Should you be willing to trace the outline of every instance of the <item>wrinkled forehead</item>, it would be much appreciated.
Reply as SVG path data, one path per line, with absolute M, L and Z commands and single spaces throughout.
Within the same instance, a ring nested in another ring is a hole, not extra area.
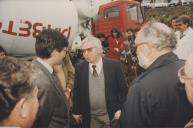
M 86 38 L 84 41 L 83 39 L 82 46 L 83 51 L 84 49 L 93 48 L 95 47 L 102 48 L 102 46 L 100 40 L 96 38 L 90 37 L 91 38 Z
M 94 43 L 90 42 L 86 42 L 82 44 L 82 49 L 84 50 L 85 49 L 97 47 Z

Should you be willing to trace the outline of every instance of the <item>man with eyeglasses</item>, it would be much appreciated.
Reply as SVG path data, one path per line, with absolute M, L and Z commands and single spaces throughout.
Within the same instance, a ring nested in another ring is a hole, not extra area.
M 193 51 L 188 58 L 184 66 L 183 67 L 179 69 L 178 74 L 178 75 L 180 79 L 181 83 L 183 83 L 186 93 L 188 101 L 193 105 Z M 192 128 L 193 126 L 193 120 L 192 120 L 184 127 L 187 128 Z M 193 114 L 192 117 L 193 119 Z
M 139 76 L 133 81 L 128 93 L 127 99 L 123 106 L 121 118 L 121 127 L 124 128 L 130 127 L 133 128 L 140 128 L 149 127 L 156 128 L 165 127 L 169 128 L 176 127 L 180 127 L 184 126 L 187 120 L 184 116 L 181 109 L 181 100 L 180 95 L 177 90 L 177 88 L 180 84 L 177 74 L 178 70 L 184 63 L 183 61 L 178 59 L 178 58 L 172 51 L 175 47 L 177 42 L 173 31 L 169 27 L 162 23 L 158 22 L 147 22 L 138 33 L 136 37 L 135 43 L 137 50 L 137 56 L 139 61 L 139 65 L 147 70 Z
M 95 37 L 89 36 L 83 40 L 82 45 L 83 55 L 86 60 L 76 65 L 75 72 L 75 80 L 73 92 L 73 116 L 77 123 L 81 125 L 84 128 L 108 128 L 112 122 L 116 122 L 119 118 L 121 113 L 121 109 L 122 105 L 125 100 L 128 89 L 127 86 L 120 63 L 118 61 L 109 59 L 107 58 L 103 58 L 103 52 L 101 43 L 99 39 Z
M 38 94 L 38 98 L 40 106 L 38 112 L 36 121 L 34 127 L 41 128 L 69 128 L 69 109 L 67 105 L 67 100 L 62 88 L 56 76 L 53 68 L 58 65 L 62 63 L 66 55 L 67 51 L 68 41 L 66 37 L 61 33 L 53 29 L 45 29 L 36 37 L 35 48 L 37 57 L 34 61 L 34 63 L 44 74 L 42 77 L 37 80 L 38 82 L 38 87 L 39 91 Z
M 177 27 L 179 31 L 176 32 L 177 40 L 177 46 L 175 50 L 174 51 L 175 54 L 181 59 L 186 60 L 189 55 L 193 50 L 193 42 L 192 44 L 193 36 L 193 29 L 190 27 L 192 23 L 191 18 L 187 15 L 182 15 L 176 20 L 177 24 Z

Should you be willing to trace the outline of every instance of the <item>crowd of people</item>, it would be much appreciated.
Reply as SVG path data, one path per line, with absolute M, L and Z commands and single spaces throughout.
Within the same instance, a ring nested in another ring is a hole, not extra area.
M 193 127 L 193 88 L 193 31 L 191 27 L 191 18 L 185 14 L 180 16 L 172 18 L 170 27 L 160 22 L 154 21 L 150 21 L 145 24 L 139 29 L 128 28 L 123 35 L 118 28 L 112 28 L 108 37 L 104 33 L 100 33 L 95 36 L 81 36 L 81 43 L 80 51 L 81 61 L 73 61 L 70 50 L 68 47 L 68 39 L 61 33 L 53 29 L 46 29 L 39 33 L 36 38 L 35 45 L 36 57 L 31 61 L 26 61 L 12 57 L 0 46 L 0 126 L 30 128 L 30 127 L 39 128 L 123 128 L 162 127 L 173 128 L 184 127 L 189 128 Z

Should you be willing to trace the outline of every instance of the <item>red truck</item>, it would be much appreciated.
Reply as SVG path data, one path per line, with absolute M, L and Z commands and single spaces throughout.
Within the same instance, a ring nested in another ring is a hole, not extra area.
M 101 32 L 107 35 L 109 35 L 112 28 L 115 27 L 119 28 L 121 32 L 125 32 L 127 28 L 132 28 L 137 29 L 135 28 L 140 28 L 141 26 L 145 21 L 143 10 L 140 3 L 136 1 L 130 0 L 117 0 L 106 4 L 101 5 L 99 9 L 99 11 L 97 17 L 94 18 L 94 27 L 93 33 L 97 34 L 97 33 Z

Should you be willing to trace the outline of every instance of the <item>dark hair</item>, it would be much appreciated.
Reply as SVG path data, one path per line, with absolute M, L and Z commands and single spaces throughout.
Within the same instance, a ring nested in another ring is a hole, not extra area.
M 183 24 L 187 24 L 188 27 L 192 25 L 192 23 L 191 18 L 187 15 L 181 15 L 179 18 L 178 16 L 177 23 L 182 22 Z
M 106 35 L 104 33 L 100 32 L 95 36 L 98 38 L 105 38 L 106 40 Z
M 68 41 L 66 37 L 61 33 L 56 30 L 52 29 L 46 29 L 42 31 L 36 38 L 35 48 L 36 50 L 36 55 L 41 58 L 49 58 L 51 54 L 54 50 L 56 50 L 60 52 L 64 47 L 68 47 Z
M 19 61 L 18 59 L 11 57 L 10 57 L 7 56 L 0 59 L 0 121 L 4 120 L 5 119 L 9 116 L 11 112 L 14 108 L 18 101 L 22 98 L 30 98 L 31 95 L 34 89 L 36 84 L 34 79 L 36 75 L 35 76 L 36 71 L 38 71 L 32 64 L 32 63 L 24 61 Z
M 0 47 L 0 52 L 3 52 L 6 56 L 7 54 L 3 47 L 1 45 Z
M 173 16 L 171 19 L 171 22 L 173 20 L 177 20 L 178 17 L 177 16 Z
M 121 35 L 121 33 L 118 28 L 112 28 L 111 30 L 111 34 L 112 36 L 114 32 L 117 33 L 117 37 L 120 37 Z
M 130 28 L 127 28 L 126 32 L 131 31 L 133 33 L 134 33 L 134 29 Z

